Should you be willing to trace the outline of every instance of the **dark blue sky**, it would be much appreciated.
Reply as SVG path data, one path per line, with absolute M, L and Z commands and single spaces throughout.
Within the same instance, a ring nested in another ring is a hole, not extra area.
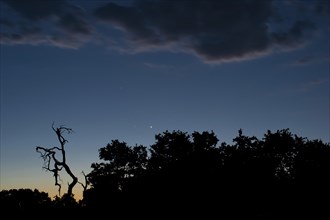
M 89 172 L 91 163 L 98 161 L 98 149 L 117 138 L 131 145 L 140 144 L 148 146 L 154 143 L 154 135 L 166 130 L 199 131 L 214 131 L 221 142 L 231 142 L 241 127 L 245 134 L 261 138 L 266 131 L 288 128 L 294 133 L 310 139 L 319 139 L 330 142 L 329 113 L 329 2 L 325 0 L 272 0 L 250 1 L 246 0 L 198 1 L 185 0 L 175 1 L 119 1 L 87 1 L 50 0 L 38 1 L 0 0 L 1 126 L 1 189 L 18 188 L 36 188 L 54 193 L 57 189 L 53 185 L 52 175 L 41 170 L 43 161 L 35 151 L 35 146 L 59 146 L 50 124 L 65 125 L 76 132 L 67 136 L 67 153 L 69 164 L 80 178 L 80 171 Z

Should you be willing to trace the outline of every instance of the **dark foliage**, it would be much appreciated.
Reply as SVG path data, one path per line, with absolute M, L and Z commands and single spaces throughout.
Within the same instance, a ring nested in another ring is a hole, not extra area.
M 261 140 L 255 137 L 247 137 L 240 129 L 232 145 L 224 143 L 217 147 L 218 140 L 213 132 L 195 132 L 190 135 L 181 131 L 169 131 L 156 135 L 156 142 L 148 149 L 142 146 L 129 147 L 126 143 L 116 140 L 99 150 L 100 158 L 105 162 L 92 164 L 93 171 L 87 175 L 92 186 L 86 193 L 84 199 L 86 206 L 116 212 L 127 213 L 158 213 L 156 217 L 164 215 L 189 215 L 245 217 L 279 218 L 290 217 L 311 217 L 315 218 L 328 215 L 330 175 L 330 145 L 318 140 L 311 141 L 293 134 L 287 129 L 274 132 L 268 131 Z
M 157 219 L 167 217 L 171 218 L 184 217 L 216 218 L 227 217 L 251 217 L 267 219 L 295 218 L 300 217 L 318 219 L 329 217 L 330 175 L 330 145 L 319 140 L 309 140 L 293 134 L 287 129 L 274 132 L 267 131 L 262 139 L 246 136 L 239 129 L 238 136 L 233 139 L 233 144 L 222 143 L 218 146 L 218 139 L 213 132 L 195 132 L 191 134 L 180 131 L 166 131 L 155 136 L 156 142 L 148 148 L 144 146 L 129 146 L 124 142 L 114 140 L 103 148 L 99 149 L 99 158 L 104 162 L 92 164 L 92 171 L 86 175 L 90 187 L 84 191 L 84 198 L 78 203 L 73 200 L 64 196 L 50 202 L 45 195 L 35 197 L 25 193 L 25 199 L 32 201 L 30 206 L 25 203 L 17 202 L 23 194 L 17 194 L 1 191 L 1 207 L 16 207 L 21 203 L 25 207 L 50 207 L 58 209 L 79 210 L 79 213 L 90 212 L 103 216 L 138 217 L 151 217 Z
M 1 210 L 5 211 L 9 209 L 13 211 L 22 210 L 29 210 L 34 209 L 47 208 L 51 206 L 51 200 L 48 196 L 48 194 L 44 192 L 39 192 L 36 188 L 35 190 L 27 189 L 11 189 L 9 190 L 4 190 L 0 191 L 0 198 Z

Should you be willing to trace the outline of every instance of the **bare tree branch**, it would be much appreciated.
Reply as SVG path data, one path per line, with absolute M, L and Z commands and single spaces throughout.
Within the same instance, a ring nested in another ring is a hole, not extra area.
M 44 161 L 44 165 L 43 168 L 47 171 L 53 172 L 55 180 L 55 185 L 58 186 L 59 195 L 60 197 L 61 191 L 61 184 L 59 183 L 60 177 L 59 173 L 64 167 L 64 169 L 68 175 L 72 178 L 72 181 L 68 186 L 67 196 L 72 196 L 72 192 L 74 187 L 77 183 L 78 182 L 78 178 L 73 174 L 69 166 L 67 165 L 66 160 L 65 144 L 68 142 L 63 136 L 63 133 L 66 132 L 69 134 L 73 132 L 74 131 L 70 128 L 69 128 L 62 126 L 55 128 L 53 122 L 52 127 L 53 131 L 56 133 L 58 141 L 59 141 L 61 146 L 59 147 L 55 147 L 49 148 L 38 146 L 36 147 L 36 151 L 40 154 Z M 62 157 L 62 161 L 58 160 L 56 157 L 56 153 L 60 153 Z M 51 168 L 52 166 L 52 162 L 53 164 L 53 168 Z
M 84 175 L 85 183 L 86 184 L 80 183 L 82 182 L 78 182 L 83 188 L 83 193 L 85 193 L 85 191 L 86 191 L 89 184 L 89 182 L 87 176 L 84 172 L 85 171 L 82 171 L 83 177 Z

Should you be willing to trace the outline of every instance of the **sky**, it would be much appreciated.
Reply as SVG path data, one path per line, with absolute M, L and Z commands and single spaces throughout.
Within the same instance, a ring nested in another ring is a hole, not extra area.
M 247 136 L 255 136 L 261 139 L 267 130 L 274 131 L 289 128 L 292 133 L 312 140 L 316 139 L 330 143 L 330 88 L 329 83 L 330 67 L 330 9 L 328 0 L 218 0 L 55 0 L 0 0 L 0 63 L 1 85 L 1 142 L 0 181 L 1 189 L 28 188 L 48 192 L 52 198 L 57 192 L 52 173 L 42 170 L 43 160 L 35 150 L 36 146 L 51 147 L 60 146 L 52 127 L 66 126 L 73 129 L 73 133 L 63 135 L 68 141 L 65 146 L 67 154 L 67 163 L 82 182 L 82 171 L 89 174 L 91 164 L 99 161 L 98 150 L 117 138 L 131 146 L 142 145 L 148 147 L 155 142 L 155 135 L 166 131 L 181 130 L 189 134 L 193 132 L 213 131 L 221 142 L 231 143 L 240 128 Z M 63 171 L 62 176 L 63 193 L 69 179 Z M 74 192 L 77 198 L 81 197 L 81 187 L 77 185 Z

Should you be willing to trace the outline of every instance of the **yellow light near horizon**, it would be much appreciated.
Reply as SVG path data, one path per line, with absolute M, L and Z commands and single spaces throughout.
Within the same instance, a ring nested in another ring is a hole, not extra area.
M 78 201 L 82 199 L 83 197 L 83 193 L 81 188 L 80 185 L 76 185 L 76 186 L 73 190 L 74 197 L 76 201 Z M 51 189 L 50 189 L 47 191 L 49 196 L 52 200 L 57 196 L 59 196 L 58 188 L 54 187 Z M 61 196 L 66 193 L 66 190 L 62 189 L 61 192 Z
M 43 192 L 48 193 L 49 198 L 53 199 L 57 196 L 59 196 L 58 187 L 54 183 L 54 177 L 47 175 L 50 173 L 41 173 L 37 175 L 21 175 L 11 176 L 11 178 L 3 178 L 1 182 L 1 190 L 20 189 L 29 189 L 33 190 L 37 189 L 39 192 Z M 83 189 L 81 185 L 77 183 L 73 190 L 74 198 L 78 201 L 83 198 Z M 61 176 L 62 181 L 61 196 L 67 192 L 67 183 L 72 181 L 64 175 Z M 8 176 L 3 176 L 6 177 Z

